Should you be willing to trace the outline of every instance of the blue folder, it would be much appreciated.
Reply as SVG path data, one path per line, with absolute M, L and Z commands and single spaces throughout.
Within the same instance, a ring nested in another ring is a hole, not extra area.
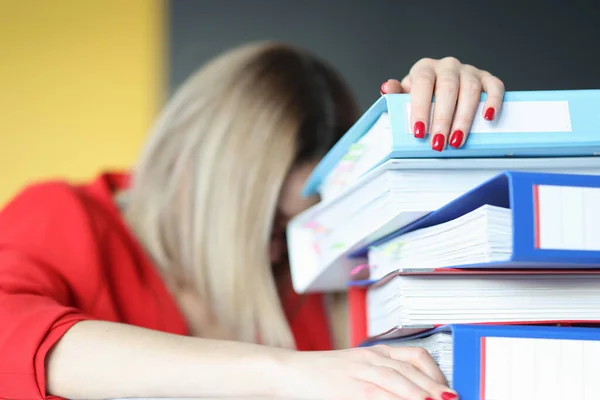
M 458 325 L 445 326 L 429 331 L 399 339 L 393 339 L 363 343 L 360 347 L 365 347 L 383 343 L 388 344 L 393 343 L 398 344 L 411 339 L 422 338 L 438 332 L 447 332 L 453 335 L 453 362 L 452 385 L 459 395 L 461 400 L 484 400 L 482 387 L 483 381 L 481 373 L 485 374 L 482 362 L 485 358 L 485 343 L 482 339 L 494 337 L 509 338 L 554 339 L 586 341 L 600 341 L 600 328 L 542 326 L 502 325 Z
M 590 156 L 600 154 L 600 115 L 597 111 L 600 107 L 600 90 L 574 90 L 570 91 L 535 91 L 507 92 L 504 97 L 504 105 L 494 121 L 483 121 L 481 108 L 487 95 L 482 94 L 480 108 L 477 112 L 475 124 L 464 146 L 458 150 L 448 146 L 442 153 L 432 150 L 428 139 L 417 139 L 411 134 L 412 129 L 409 125 L 408 111 L 410 102 L 410 94 L 384 95 L 376 101 L 326 155 L 315 169 L 305 184 L 303 191 L 304 196 L 316 194 L 323 181 L 351 149 L 352 145 L 365 135 L 382 114 L 387 112 L 390 118 L 393 144 L 387 155 L 374 164 L 373 168 L 390 159 L 397 158 L 437 158 L 534 157 Z
M 382 244 L 391 239 L 412 231 L 436 225 L 453 220 L 486 204 L 511 209 L 513 234 L 512 255 L 509 262 L 499 262 L 475 265 L 453 266 L 455 268 L 539 268 L 545 269 L 554 268 L 598 268 L 600 264 L 600 250 L 552 248 L 541 245 L 539 241 L 543 233 L 539 231 L 540 220 L 543 216 L 538 209 L 542 199 L 538 199 L 540 188 L 600 188 L 600 176 L 567 174 L 519 172 L 507 171 L 487 181 L 437 210 L 402 228 L 354 252 L 350 257 L 365 257 L 369 247 Z M 591 204 L 595 211 L 600 209 L 600 196 L 598 205 Z M 600 235 L 600 224 L 593 230 Z

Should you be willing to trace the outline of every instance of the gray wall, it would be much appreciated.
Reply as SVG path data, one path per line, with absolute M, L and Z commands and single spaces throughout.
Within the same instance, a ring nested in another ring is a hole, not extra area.
M 390 77 L 401 78 L 415 61 L 423 57 L 455 56 L 464 62 L 489 70 L 504 80 L 508 90 L 567 89 L 600 88 L 600 5 L 596 1 L 576 2 L 490 1 L 438 0 L 432 1 L 374 0 L 370 1 L 334 0 L 170 0 L 170 84 L 173 89 L 195 69 L 211 57 L 234 46 L 254 40 L 267 39 L 283 40 L 312 50 L 332 63 L 350 83 L 365 109 L 377 98 L 380 84 Z

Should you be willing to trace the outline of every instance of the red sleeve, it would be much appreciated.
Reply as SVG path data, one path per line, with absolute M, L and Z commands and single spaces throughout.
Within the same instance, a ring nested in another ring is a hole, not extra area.
M 362 286 L 350 286 L 347 293 L 348 297 L 348 311 L 350 323 L 350 344 L 353 348 L 358 346 L 367 339 L 367 319 L 366 300 L 367 288 Z
M 93 243 L 89 220 L 86 216 L 85 208 L 75 194 L 74 190 L 65 184 L 51 183 L 29 187 L 0 211 L 0 399 L 52 399 L 46 394 L 45 357 L 54 344 L 77 322 L 88 319 L 78 308 L 82 291 L 94 296 L 98 285 L 94 275 Z M 90 256 L 89 270 L 82 269 L 82 259 Z M 73 285 L 79 285 L 76 291 Z

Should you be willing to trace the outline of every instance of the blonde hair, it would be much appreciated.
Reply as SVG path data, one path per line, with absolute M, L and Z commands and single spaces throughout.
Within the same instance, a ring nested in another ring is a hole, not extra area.
M 280 190 L 288 173 L 295 163 L 322 155 L 354 121 L 358 110 L 341 80 L 325 65 L 302 51 L 278 43 L 258 43 L 235 49 L 211 61 L 188 79 L 169 101 L 156 123 L 133 173 L 125 216 L 143 245 L 167 279 L 179 287 L 190 287 L 207 302 L 211 312 L 225 328 L 233 332 L 237 340 L 263 343 L 269 345 L 294 348 L 294 341 L 280 302 L 267 251 Z M 325 145 L 315 132 L 306 144 L 301 136 L 311 129 L 322 129 L 314 121 L 321 121 L 332 133 Z M 316 84 L 326 88 L 328 103 L 321 101 L 324 97 L 315 95 Z

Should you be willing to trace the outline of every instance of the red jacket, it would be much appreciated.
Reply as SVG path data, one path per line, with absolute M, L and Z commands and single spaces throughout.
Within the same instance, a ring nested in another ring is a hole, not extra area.
M 63 181 L 46 182 L 30 186 L 14 198 L 0 213 L 0 399 L 37 399 L 54 398 L 46 394 L 44 361 L 47 353 L 69 328 L 79 321 L 90 319 L 120 322 L 182 335 L 188 334 L 187 324 L 175 301 L 167 290 L 154 266 L 126 227 L 112 199 L 115 190 L 127 185 L 127 176 L 106 174 L 101 176 L 91 184 L 75 186 Z M 332 348 L 322 300 L 317 294 L 302 298 L 302 305 L 290 324 L 299 350 L 324 350 Z M 298 296 L 290 292 L 284 308 L 292 307 L 290 303 L 298 304 Z

